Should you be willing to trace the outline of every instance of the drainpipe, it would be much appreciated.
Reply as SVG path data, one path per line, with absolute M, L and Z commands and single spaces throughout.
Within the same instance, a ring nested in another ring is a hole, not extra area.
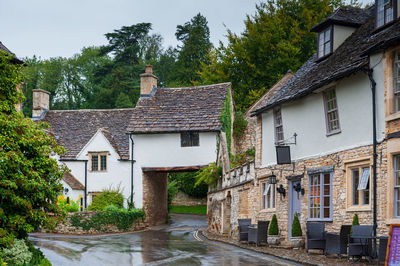
M 84 195 L 85 193 L 84 198 L 84 208 L 86 211 L 87 207 L 87 166 L 88 162 L 87 160 L 83 161 L 85 162 L 85 188 Z
M 133 203 L 133 180 L 134 170 L 134 166 L 135 160 L 133 158 L 134 142 L 132 138 L 132 134 L 130 134 L 129 137 L 131 141 L 131 161 L 130 159 L 131 163 L 131 190 L 130 199 L 132 205 Z
M 378 236 L 377 235 L 377 187 L 376 168 L 377 154 L 377 150 L 376 117 L 376 83 L 373 77 L 373 69 L 369 68 L 368 69 L 368 76 L 370 80 L 371 86 L 372 97 L 373 127 L 373 179 L 373 227 L 373 231 L 374 237 Z M 373 258 L 376 258 L 377 253 L 376 244 L 376 239 L 375 237 L 373 240 Z

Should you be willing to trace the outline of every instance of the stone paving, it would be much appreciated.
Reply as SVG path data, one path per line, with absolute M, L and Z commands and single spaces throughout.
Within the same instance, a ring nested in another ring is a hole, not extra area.
M 364 259 L 359 263 L 354 263 L 351 261 L 349 262 L 346 256 L 340 259 L 335 255 L 327 255 L 329 256 L 322 255 L 322 251 L 316 250 L 309 250 L 310 254 L 306 253 L 305 249 L 293 249 L 281 247 L 269 247 L 264 244 L 258 247 L 257 248 L 254 244 L 250 245 L 244 242 L 239 243 L 238 241 L 230 239 L 226 237 L 219 235 L 214 234 L 207 231 L 202 231 L 203 236 L 212 241 L 217 241 L 233 245 L 242 248 L 251 250 L 295 262 L 307 265 L 358 265 L 377 265 L 377 262 L 368 263 L 368 261 Z

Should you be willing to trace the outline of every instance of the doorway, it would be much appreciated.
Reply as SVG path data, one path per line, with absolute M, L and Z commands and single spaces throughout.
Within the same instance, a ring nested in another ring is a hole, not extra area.
M 301 184 L 301 179 L 296 179 L 298 180 L 290 180 L 289 183 L 289 224 L 288 237 L 289 241 L 291 238 L 292 226 L 293 220 L 295 215 L 299 215 L 298 216 L 301 223 L 301 191 L 296 191 L 296 189 L 295 188 L 300 186 Z

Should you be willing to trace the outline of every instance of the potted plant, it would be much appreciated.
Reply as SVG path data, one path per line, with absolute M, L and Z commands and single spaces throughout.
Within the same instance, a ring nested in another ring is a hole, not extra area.
M 279 245 L 280 243 L 279 230 L 277 218 L 275 214 L 274 214 L 272 218 L 271 222 L 269 226 L 268 235 L 267 241 L 269 245 Z
M 352 225 L 360 225 L 359 222 L 358 214 L 355 213 L 353 217 Z M 350 231 L 350 234 L 352 234 L 352 228 Z
M 299 248 L 303 247 L 304 243 L 304 240 L 302 236 L 302 231 L 300 223 L 298 216 L 298 214 L 297 213 L 294 217 L 292 225 L 291 235 L 290 244 L 292 248 Z

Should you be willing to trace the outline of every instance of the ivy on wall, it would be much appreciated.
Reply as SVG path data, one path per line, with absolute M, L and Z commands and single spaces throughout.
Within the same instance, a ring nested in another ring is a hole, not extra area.
M 232 124 L 231 101 L 231 92 L 229 89 L 228 91 L 220 117 L 220 120 L 222 124 L 222 129 L 220 130 L 226 134 L 226 136 L 228 149 L 229 155 L 231 154 Z

